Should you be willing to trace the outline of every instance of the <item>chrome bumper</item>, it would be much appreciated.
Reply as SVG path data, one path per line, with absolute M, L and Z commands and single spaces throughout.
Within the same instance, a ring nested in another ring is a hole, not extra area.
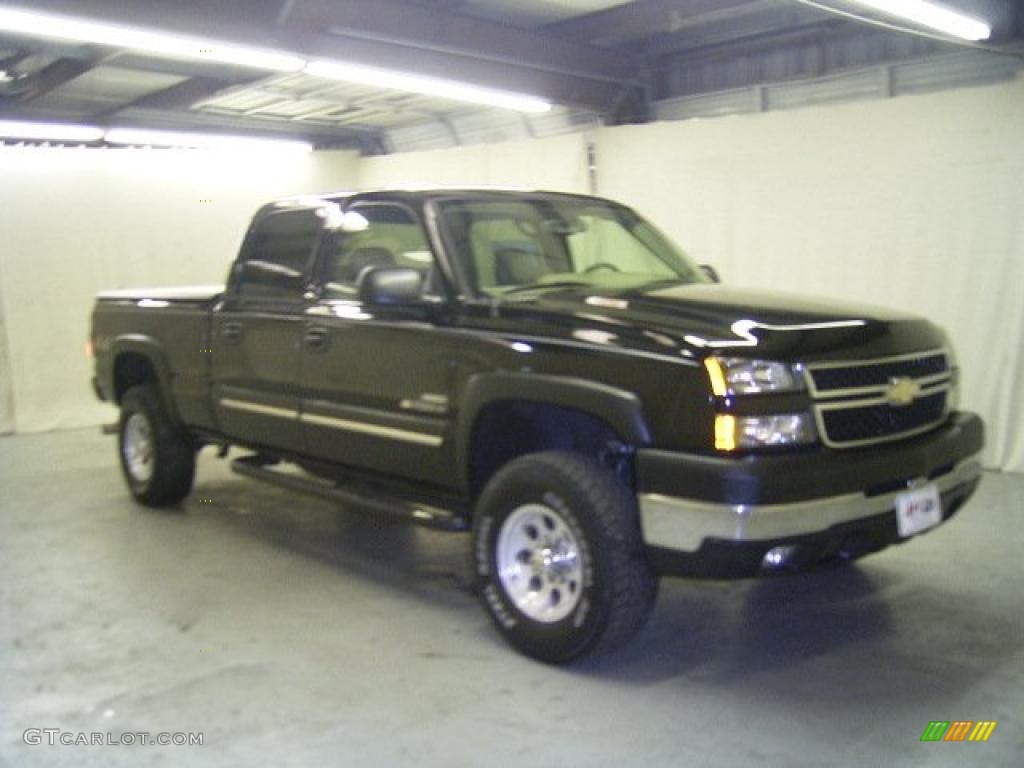
M 682 552 L 697 552 L 706 540 L 741 542 L 767 541 L 824 532 L 831 527 L 895 510 L 898 491 L 869 497 L 862 493 L 854 493 L 786 504 L 758 505 L 718 504 L 656 494 L 639 494 L 638 499 L 643 535 L 647 546 Z M 958 463 L 952 470 L 932 481 L 941 494 L 977 479 L 981 473 L 981 463 L 976 455 Z M 920 478 L 911 487 L 927 484 L 926 478 Z

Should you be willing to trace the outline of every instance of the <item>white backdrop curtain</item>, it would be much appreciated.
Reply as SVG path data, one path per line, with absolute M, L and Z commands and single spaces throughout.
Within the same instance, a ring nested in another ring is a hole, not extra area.
M 97 401 L 90 388 L 91 363 L 83 354 L 95 292 L 110 288 L 223 282 L 250 218 L 258 206 L 275 197 L 350 187 L 355 179 L 356 154 L 340 153 L 281 157 L 225 155 L 205 151 L 0 147 L 0 303 L 4 304 L 16 432 L 28 432 L 91 425 L 113 420 L 115 411 Z

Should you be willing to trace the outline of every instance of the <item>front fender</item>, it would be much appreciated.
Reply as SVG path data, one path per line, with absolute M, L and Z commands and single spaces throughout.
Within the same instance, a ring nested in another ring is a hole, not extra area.
M 461 397 L 455 432 L 456 471 L 459 487 L 468 493 L 470 485 L 469 471 L 473 429 L 479 414 L 489 405 L 504 401 L 530 402 L 567 408 L 585 413 L 607 424 L 623 443 L 636 447 L 651 445 L 651 436 L 640 400 L 634 393 L 597 382 L 570 377 L 501 371 L 474 375 L 468 381 Z

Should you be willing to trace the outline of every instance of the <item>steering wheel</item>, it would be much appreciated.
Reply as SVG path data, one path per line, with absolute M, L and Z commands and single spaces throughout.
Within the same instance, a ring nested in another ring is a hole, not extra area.
M 587 274 L 602 269 L 607 269 L 616 272 L 622 272 L 616 265 L 606 262 L 598 262 L 586 268 L 582 273 Z

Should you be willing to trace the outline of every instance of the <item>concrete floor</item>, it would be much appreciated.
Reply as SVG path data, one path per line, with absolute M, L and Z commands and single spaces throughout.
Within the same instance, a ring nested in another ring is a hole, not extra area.
M 771 580 L 728 582 L 665 580 L 652 622 L 631 646 L 612 657 L 566 669 L 548 668 L 516 655 L 503 644 L 467 587 L 466 537 L 392 525 L 237 477 L 212 455 L 203 453 L 195 492 L 181 511 L 157 512 L 134 506 L 116 469 L 114 439 L 86 431 L 0 439 L 0 764 L 7 766 L 327 766 L 625 766 L 1020 765 L 1024 747 L 1024 631 L 1020 520 L 1024 475 L 987 475 L 978 495 L 955 522 L 911 544 L 865 559 L 858 566 Z M 202 732 L 203 746 L 29 746 L 22 741 L 28 728 L 57 728 L 69 733 Z M 998 720 L 988 743 L 920 743 L 930 720 Z

